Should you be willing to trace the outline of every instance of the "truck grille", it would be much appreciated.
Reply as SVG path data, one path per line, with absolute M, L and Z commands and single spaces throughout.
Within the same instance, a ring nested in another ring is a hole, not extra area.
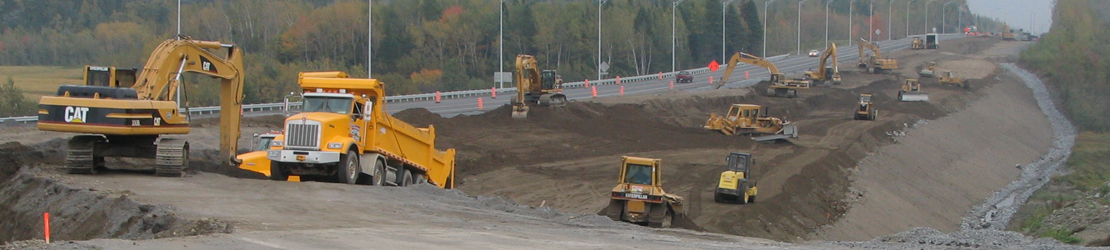
M 285 140 L 285 147 L 294 148 L 303 148 L 318 149 L 320 128 L 319 124 L 295 124 L 291 123 L 287 124 Z

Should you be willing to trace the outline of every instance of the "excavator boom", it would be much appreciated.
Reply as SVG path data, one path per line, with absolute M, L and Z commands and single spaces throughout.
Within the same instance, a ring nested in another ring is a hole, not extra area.
M 730 59 L 723 76 L 716 86 L 718 89 L 724 85 L 739 62 L 743 62 L 749 64 L 758 66 L 767 69 L 773 77 L 780 74 L 776 66 L 770 62 L 760 57 L 741 52 L 736 52 Z

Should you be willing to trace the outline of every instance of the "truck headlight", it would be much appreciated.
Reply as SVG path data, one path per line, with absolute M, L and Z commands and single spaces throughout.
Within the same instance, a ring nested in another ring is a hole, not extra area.
M 283 147 L 283 141 L 279 140 L 272 140 L 270 144 L 271 147 Z
M 327 148 L 330 149 L 341 149 L 343 145 L 342 143 L 336 142 L 331 142 L 327 144 Z

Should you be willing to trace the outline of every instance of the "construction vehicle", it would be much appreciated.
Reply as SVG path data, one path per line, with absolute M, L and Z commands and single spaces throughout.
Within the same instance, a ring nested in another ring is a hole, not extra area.
M 854 120 L 875 120 L 879 111 L 874 107 L 872 98 L 872 94 L 868 93 L 860 93 L 859 96 L 856 110 L 854 116 Z
M 969 89 L 970 85 L 969 81 L 964 79 L 955 77 L 951 71 L 945 71 L 938 80 L 938 83 L 942 85 L 950 85 L 964 88 L 965 89 Z
M 732 202 L 743 204 L 750 203 L 754 203 L 758 190 L 751 174 L 751 169 L 755 166 L 755 161 L 750 153 L 742 153 L 734 152 L 729 154 L 726 159 L 727 167 L 726 171 L 721 173 L 714 195 L 714 201 L 719 203 Z
M 237 155 L 236 158 L 240 161 L 238 168 L 259 173 L 269 177 L 271 169 L 271 162 L 267 157 L 267 153 L 271 146 L 272 142 L 283 134 L 279 131 L 271 131 L 271 132 L 260 134 L 254 134 L 251 143 L 249 152 Z M 299 176 L 289 176 L 288 181 L 299 181 Z
M 838 67 L 837 50 L 836 44 L 832 42 L 831 46 L 822 53 L 820 58 L 818 71 L 805 71 L 806 78 L 822 83 L 822 85 L 837 85 L 841 84 L 841 78 Z M 827 61 L 831 58 L 833 63 L 827 65 Z
M 763 106 L 752 104 L 732 104 L 726 116 L 719 116 L 713 112 L 703 127 L 710 130 L 719 131 L 726 135 L 762 135 L 751 139 L 762 142 L 798 137 L 798 129 L 796 125 L 784 119 L 768 116 L 768 111 Z
M 924 101 L 929 101 L 928 93 L 921 90 L 921 86 L 918 79 L 909 78 L 904 80 L 901 88 L 898 93 L 898 99 L 903 102 Z
M 928 62 L 930 63 L 926 66 L 920 71 L 919 72 L 919 76 L 924 77 L 933 77 L 935 72 L 936 64 L 935 62 Z
M 511 101 L 512 105 L 512 117 L 518 119 L 526 119 L 530 105 L 535 105 L 557 107 L 562 107 L 566 105 L 567 99 L 565 95 L 561 93 L 561 79 L 555 70 L 543 70 L 542 72 L 538 69 L 537 62 L 534 56 L 521 54 L 517 56 L 516 63 L 516 71 L 514 75 L 514 79 L 517 87 L 517 97 Z
M 1003 31 L 1001 32 L 1001 36 L 1002 40 L 1008 41 L 1012 41 L 1016 40 L 1015 33 L 1014 35 L 1014 30 L 1007 25 L 1003 24 Z
M 939 47 L 939 37 L 937 33 L 927 33 L 925 36 L 925 49 L 938 49 Z
M 797 89 L 807 89 L 811 86 L 811 81 L 804 79 L 787 79 L 785 74 L 779 72 L 776 66 L 772 63 L 762 58 L 742 52 L 738 52 L 731 57 L 723 76 L 716 86 L 718 89 L 725 84 L 738 63 L 741 62 L 762 67 L 768 70 L 770 74 L 769 82 L 770 82 L 767 92 L 767 96 L 782 97 L 797 97 Z
M 189 142 L 184 138 L 169 136 L 175 134 L 186 134 L 190 132 L 188 114 L 179 111 L 183 104 L 180 75 L 185 72 L 197 73 L 220 79 L 220 158 L 223 166 L 234 167 L 239 133 L 243 80 L 242 51 L 236 46 L 215 41 L 194 40 L 186 36 L 180 36 L 163 42 L 154 50 L 141 71 L 104 67 L 86 67 L 84 85 L 65 85 L 58 88 L 56 96 L 44 96 L 40 98 L 37 127 L 41 130 L 76 133 L 67 143 L 65 168 L 71 173 L 93 174 L 104 167 L 105 157 L 155 158 L 154 173 L 160 176 L 183 176 L 189 164 Z M 225 53 L 215 53 L 224 49 Z
M 858 67 L 865 69 L 868 73 L 880 73 L 883 71 L 889 72 L 898 69 L 898 64 L 896 59 L 883 58 L 880 49 L 877 45 L 869 42 L 861 37 L 858 43 L 859 61 Z M 868 56 L 865 55 L 865 48 L 871 51 L 873 53 Z
M 621 167 L 617 186 L 612 189 L 609 204 L 604 211 L 605 215 L 615 221 L 622 221 L 639 224 L 645 224 L 651 227 L 665 228 L 670 227 L 674 218 L 686 216 L 683 207 L 684 200 L 682 196 L 665 192 L 662 187 L 661 174 L 661 159 L 656 159 L 628 156 L 622 156 Z
M 285 118 L 283 134 L 273 141 L 267 157 L 271 162 L 270 178 L 274 180 L 286 180 L 289 175 L 298 175 L 301 181 L 336 181 L 341 183 L 356 184 L 405 186 L 427 182 L 442 188 L 455 188 L 455 149 L 435 150 L 435 130 L 433 126 L 418 128 L 392 116 L 387 112 L 385 85 L 376 79 L 363 79 L 349 78 L 345 72 L 332 71 L 328 72 L 300 72 L 298 82 L 303 92 L 302 112 Z
M 910 49 L 915 50 L 925 49 L 924 41 L 919 37 L 913 37 L 911 42 L 911 46 Z

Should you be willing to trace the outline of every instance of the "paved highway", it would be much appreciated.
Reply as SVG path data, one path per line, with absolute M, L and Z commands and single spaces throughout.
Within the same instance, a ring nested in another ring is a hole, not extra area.
M 483 102 L 484 110 L 479 110 L 477 105 L 479 97 L 474 97 L 455 99 L 442 99 L 440 103 L 429 101 L 394 103 L 389 103 L 387 107 L 392 114 L 409 108 L 423 108 L 446 117 L 462 114 L 475 114 L 494 109 L 506 104 L 516 95 L 502 93 L 494 99 L 489 96 L 480 97 Z M 624 95 L 636 95 L 658 93 L 668 91 L 673 77 L 616 85 L 604 85 L 596 86 L 598 97 L 613 96 L 619 95 L 620 87 L 624 87 Z M 736 67 L 728 84 L 721 88 L 735 88 L 749 86 L 769 77 L 769 72 L 753 65 L 743 64 Z M 789 76 L 801 75 L 804 70 L 817 68 L 819 58 L 794 55 L 772 61 L 781 71 Z M 718 81 L 723 74 L 724 66 L 716 72 L 712 72 L 694 75 L 694 83 L 674 83 L 675 90 L 684 91 L 708 91 L 715 88 L 709 82 L 711 76 Z M 839 45 L 838 52 L 838 59 L 841 63 L 840 69 L 854 68 L 858 59 L 858 46 Z M 902 39 L 877 42 L 884 53 L 907 49 L 910 44 L 910 39 Z M 571 100 L 584 100 L 593 98 L 589 88 L 570 88 L 562 91 Z M 961 34 L 941 34 L 940 41 L 965 37 Z M 744 71 L 749 71 L 751 77 L 745 81 L 744 76 Z M 906 68 L 911 65 L 899 65 Z

